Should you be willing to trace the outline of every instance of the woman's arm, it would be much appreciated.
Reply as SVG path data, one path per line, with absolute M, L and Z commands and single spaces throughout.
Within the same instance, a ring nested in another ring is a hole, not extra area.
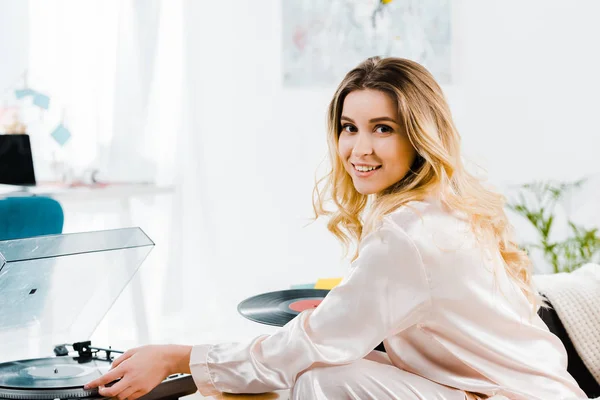
M 191 373 L 200 392 L 207 397 L 221 392 L 238 393 L 260 393 L 290 388 L 301 373 L 315 366 L 341 365 L 363 358 L 384 339 L 413 325 L 423 318 L 431 303 L 427 276 L 419 253 L 413 242 L 401 228 L 391 223 L 364 238 L 361 246 L 359 258 L 353 263 L 351 273 L 331 291 L 317 308 L 304 311 L 274 334 L 261 336 L 247 343 L 233 343 L 214 345 L 180 346 L 146 346 L 128 351 L 114 362 L 112 370 L 87 386 L 91 388 L 104 385 L 121 378 L 113 387 L 101 388 L 100 394 L 108 397 L 137 398 L 151 390 L 168 375 L 179 372 Z
M 200 392 L 204 395 L 213 395 L 219 392 L 242 393 L 258 393 L 290 388 L 300 374 L 314 366 L 338 365 L 349 363 L 364 357 L 385 338 L 407 328 L 420 320 L 430 305 L 430 296 L 428 282 L 421 257 L 415 245 L 405 232 L 395 224 L 388 223 L 384 227 L 365 238 L 362 243 L 359 257 L 353 264 L 351 272 L 341 284 L 333 289 L 316 309 L 303 312 L 274 334 L 258 337 L 248 343 L 236 343 L 194 346 L 191 352 L 190 368 Z

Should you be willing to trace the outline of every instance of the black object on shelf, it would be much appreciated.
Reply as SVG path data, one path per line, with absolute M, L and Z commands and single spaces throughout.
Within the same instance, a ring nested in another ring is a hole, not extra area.
M 5 134 L 0 136 L 0 184 L 5 184 L 23 186 L 32 186 L 36 184 L 32 153 L 30 139 L 27 134 Z

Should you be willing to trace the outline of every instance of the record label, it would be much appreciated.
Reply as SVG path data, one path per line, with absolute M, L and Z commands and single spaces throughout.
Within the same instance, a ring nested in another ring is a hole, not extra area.
M 307 309 L 317 308 L 316 307 L 323 301 L 320 299 L 306 299 L 302 300 L 296 301 L 292 303 L 287 306 L 292 310 L 299 313 Z

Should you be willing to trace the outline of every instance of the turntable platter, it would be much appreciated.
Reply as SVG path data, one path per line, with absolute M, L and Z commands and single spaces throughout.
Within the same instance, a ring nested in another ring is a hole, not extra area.
M 21 400 L 42 400 L 94 398 L 101 399 L 97 389 L 84 390 L 83 385 L 107 372 L 112 362 L 106 360 L 95 358 L 80 364 L 76 358 L 63 356 L 64 357 L 44 358 L 10 362 L 0 364 L 0 400 L 8 399 Z M 168 377 L 159 385 L 139 400 L 175 399 L 189 395 L 197 391 L 195 384 L 191 375 L 187 374 L 176 374 Z
M 97 395 L 97 389 L 91 390 L 84 390 L 83 385 L 88 382 L 99 377 L 110 369 L 110 362 L 102 360 L 95 359 L 85 363 L 79 363 L 75 357 L 61 357 L 59 358 L 44 358 L 10 362 L 0 364 L 0 398 L 17 399 L 35 399 L 39 400 L 61 398 L 79 398 Z

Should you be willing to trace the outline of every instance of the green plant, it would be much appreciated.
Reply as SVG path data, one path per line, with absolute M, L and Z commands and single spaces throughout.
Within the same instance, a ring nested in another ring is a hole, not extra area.
M 508 208 L 527 219 L 531 223 L 538 233 L 538 243 L 526 243 L 521 246 L 530 253 L 535 249 L 541 250 L 544 258 L 553 268 L 554 273 L 573 271 L 585 263 L 594 261 L 600 254 L 600 239 L 598 228 L 588 229 L 571 221 L 567 221 L 570 230 L 568 238 L 561 240 L 553 240 L 551 235 L 552 229 L 556 224 L 556 219 L 555 209 L 557 205 L 566 195 L 579 188 L 584 184 L 585 180 L 580 180 L 575 182 L 565 183 L 547 181 L 543 182 L 537 182 L 521 185 L 517 200 L 508 203 Z

